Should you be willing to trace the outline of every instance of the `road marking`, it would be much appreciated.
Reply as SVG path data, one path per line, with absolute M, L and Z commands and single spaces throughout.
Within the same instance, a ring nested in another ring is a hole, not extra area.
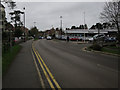
M 38 55 L 46 69 L 49 74 L 51 78 L 55 84 L 57 88 L 61 89 L 61 88 L 55 79 L 50 71 L 46 65 L 38 52 L 39 51 L 35 51 L 39 54 Z
M 51 88 L 54 89 L 55 88 L 51 81 L 49 77 L 42 64 L 34 48 L 33 49 L 33 50 L 37 58 L 42 69 L 46 78 L 48 81 Z
M 50 81 L 52 80 L 56 86 L 59 90 L 63 90 L 61 88 L 55 79 L 52 74 L 43 60 L 38 52 L 34 47 L 32 43 L 32 47 L 35 54 L 37 58 L 42 69 L 47 79 L 49 84 L 50 84 L 51 88 L 55 89 L 53 88 L 55 88 L 52 82 Z M 47 73 L 48 71 L 48 75 Z M 51 80 L 49 79 L 51 78 Z M 45 69 L 46 69 L 46 70 L 45 71 Z M 50 78 L 49 77 L 50 75 Z
M 41 84 L 42 88 L 45 88 L 45 86 L 40 72 L 37 64 L 34 56 L 32 51 L 31 50 L 33 58 L 33 59 L 38 73 Z

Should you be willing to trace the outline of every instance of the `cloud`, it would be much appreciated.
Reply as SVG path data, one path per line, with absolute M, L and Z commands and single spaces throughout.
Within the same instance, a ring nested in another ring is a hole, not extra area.
M 62 14 L 63 18 L 63 27 L 64 29 L 68 27 L 71 27 L 73 25 L 79 26 L 79 25 L 84 23 L 84 19 L 83 12 L 85 12 L 85 17 L 86 23 L 87 23 L 89 27 L 93 24 L 96 24 L 94 23 L 99 22 L 99 18 L 100 12 L 101 12 L 103 8 L 104 2 L 17 2 L 17 8 L 23 9 L 21 8 L 26 7 L 26 26 L 30 28 L 31 27 L 33 26 L 33 22 L 36 22 L 36 26 L 40 29 L 38 30 L 44 30 L 49 29 L 53 26 L 52 25 L 56 28 L 56 27 L 60 27 L 60 17 Z

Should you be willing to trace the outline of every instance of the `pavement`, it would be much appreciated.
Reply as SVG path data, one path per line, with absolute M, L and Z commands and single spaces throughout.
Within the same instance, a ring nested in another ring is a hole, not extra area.
M 86 46 L 86 47 L 90 45 L 88 44 L 78 44 L 70 42 L 61 41 L 45 40 L 44 39 L 42 40 L 35 41 L 34 46 L 47 66 L 57 82 L 62 88 L 118 88 L 118 61 L 120 58 L 120 57 L 118 57 L 110 55 L 106 55 L 98 53 L 92 52 L 85 52 L 81 49 Z M 43 77 L 44 75 L 44 73 L 40 73 L 42 74 Z
M 38 74 L 34 63 L 31 51 L 32 40 L 28 40 L 30 41 L 26 41 L 26 42 L 21 44 L 22 48 L 18 54 L 15 59 L 10 66 L 5 76 L 3 76 L 2 84 L 2 88 L 41 88 L 41 86 Z

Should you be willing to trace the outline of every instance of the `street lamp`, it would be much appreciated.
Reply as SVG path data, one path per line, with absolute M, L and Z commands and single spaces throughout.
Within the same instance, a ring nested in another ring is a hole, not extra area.
M 24 12 L 24 43 L 26 40 L 26 36 L 25 31 L 26 33 L 25 28 L 25 7 L 23 8 Z
M 85 11 L 84 13 L 84 44 L 85 42 Z
M 61 37 L 62 35 L 62 16 L 60 16 L 60 25 Z
M 36 25 L 35 26 L 36 22 L 34 22 L 34 23 L 34 28 Z

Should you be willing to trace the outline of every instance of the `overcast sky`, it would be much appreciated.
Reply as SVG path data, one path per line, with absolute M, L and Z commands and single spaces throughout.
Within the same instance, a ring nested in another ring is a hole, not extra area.
M 21 9 L 24 7 L 26 8 L 25 13 L 26 11 L 26 25 L 28 28 L 32 28 L 30 27 L 34 26 L 34 22 L 36 22 L 35 26 L 36 25 L 40 31 L 42 30 L 46 30 L 51 28 L 53 24 L 53 27 L 58 28 L 56 27 L 60 28 L 60 16 L 62 16 L 63 24 L 63 29 L 71 27 L 72 25 L 79 26 L 80 24 L 84 24 L 84 11 L 85 13 L 85 23 L 90 27 L 94 24 L 101 21 L 99 18 L 100 16 L 100 12 L 102 12 L 104 6 L 104 2 L 17 2 L 17 9 L 23 10 Z M 8 18 L 8 15 L 7 16 Z

